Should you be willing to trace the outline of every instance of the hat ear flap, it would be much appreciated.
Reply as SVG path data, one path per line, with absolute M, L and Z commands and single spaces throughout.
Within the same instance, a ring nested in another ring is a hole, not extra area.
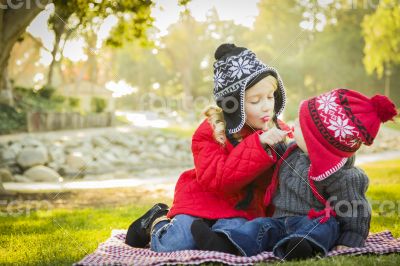
M 275 90 L 273 96 L 274 94 L 274 114 L 277 114 L 281 109 L 283 105 L 283 97 L 282 92 L 279 88 Z
M 222 110 L 222 106 L 223 98 L 220 98 L 216 100 L 216 102 L 217 106 L 221 108 Z

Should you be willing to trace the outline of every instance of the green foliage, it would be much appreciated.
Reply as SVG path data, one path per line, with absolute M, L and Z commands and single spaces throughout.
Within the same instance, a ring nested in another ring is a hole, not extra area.
M 16 104 L 17 108 L 23 112 L 48 111 L 62 111 L 65 101 L 65 97 L 56 93 L 54 88 L 49 87 L 45 87 L 36 91 L 32 88 L 16 87 L 14 90 L 16 100 Z
M 340 87 L 358 90 L 369 95 L 383 92 L 384 83 L 373 76 L 368 75 L 363 65 L 363 48 L 365 44 L 363 38 L 361 24 L 365 16 L 374 12 L 373 9 L 360 6 L 354 8 L 347 6 L 347 1 L 334 1 L 326 7 L 315 6 L 317 1 L 308 1 L 284 0 L 280 1 L 268 0 L 261 0 L 258 5 L 260 12 L 255 21 L 253 30 L 237 25 L 232 21 L 221 21 L 216 10 L 210 9 L 205 22 L 196 21 L 187 9 L 182 13 L 179 20 L 168 28 L 168 34 L 157 40 L 154 53 L 153 47 L 142 48 L 139 43 L 131 44 L 118 51 L 115 63 L 117 75 L 138 88 L 138 93 L 118 99 L 118 105 L 128 109 L 136 109 L 143 106 L 142 95 L 153 93 L 164 100 L 168 107 L 176 111 L 182 111 L 183 96 L 196 98 L 201 96 L 211 99 L 213 84 L 213 53 L 218 45 L 224 42 L 230 42 L 250 48 L 266 63 L 277 68 L 281 75 L 285 84 L 289 101 L 285 113 L 286 118 L 293 118 L 297 116 L 298 103 L 303 99 L 331 89 Z M 299 25 L 306 20 L 304 15 L 307 11 L 316 17 L 325 16 L 327 23 L 323 29 L 304 30 Z M 400 86 L 399 69 L 393 69 L 391 87 Z M 393 91 L 392 97 L 397 103 L 400 99 L 400 91 Z M 160 89 L 154 90 L 151 85 L 155 82 L 160 83 Z M 198 113 L 203 109 L 199 106 L 194 106 L 193 110 Z M 340 2 L 344 8 L 335 7 Z
M 107 103 L 105 99 L 98 97 L 92 97 L 91 100 L 91 108 L 92 112 L 96 113 L 100 113 L 104 111 L 106 109 L 107 105 Z
M 128 8 L 136 11 L 129 13 L 128 12 L 129 16 L 124 15 L 122 12 L 117 12 L 118 24 L 113 28 L 109 38 L 107 39 L 106 44 L 111 46 L 116 47 L 122 46 L 125 42 L 131 42 L 137 40 L 144 46 L 152 45 L 152 43 L 147 37 L 147 31 L 152 25 L 154 20 L 151 16 L 151 8 L 150 10 L 151 1 L 144 1 L 142 4 Z M 131 3 L 131 1 L 119 1 L 125 3 L 123 2 Z
M 183 6 L 187 5 L 190 1 L 191 0 L 179 0 L 178 3 L 179 5 Z
M 14 95 L 16 104 L 14 108 L 4 104 L 0 105 L 0 121 L 2 121 L 0 125 L 0 134 L 14 133 L 26 130 L 26 114 L 29 112 L 48 112 L 79 111 L 80 101 L 78 98 L 69 98 L 68 100 L 63 96 L 56 93 L 56 89 L 49 87 L 45 87 L 37 91 L 31 88 L 19 87 L 14 87 Z
M 12 133 L 16 131 L 21 131 L 25 129 L 26 127 L 26 118 L 24 113 L 15 109 L 15 108 L 9 106 L 4 104 L 0 104 L 0 134 L 7 134 Z
M 309 94 L 314 95 L 318 93 L 340 87 L 363 91 L 366 94 L 379 92 L 383 85 L 373 77 L 368 76 L 363 67 L 362 62 L 363 55 L 362 50 L 364 43 L 361 34 L 361 29 L 360 24 L 363 18 L 371 10 L 359 9 L 356 10 L 338 10 L 336 16 L 338 21 L 335 25 L 327 25 L 323 32 L 315 33 L 313 40 L 304 50 L 301 59 L 303 63 L 303 69 L 306 75 L 312 79 L 306 86 Z
M 96 61 L 95 56 L 91 48 L 95 46 L 97 41 L 97 34 L 103 21 L 111 16 L 117 19 L 117 23 L 105 43 L 114 47 L 122 46 L 125 42 L 137 41 L 144 46 L 150 46 L 152 44 L 147 35 L 148 29 L 152 26 L 153 20 L 151 16 L 151 7 L 153 2 L 149 0 L 141 0 L 133 1 L 129 0 L 117 1 L 104 1 L 92 0 L 88 1 L 78 0 L 72 0 L 68 1 L 62 0 L 54 0 L 55 12 L 49 17 L 49 28 L 54 32 L 55 38 L 55 43 L 52 51 L 53 59 L 51 64 L 47 82 L 51 85 L 53 83 L 54 67 L 60 63 L 55 60 L 57 54 L 62 56 L 66 41 L 71 38 L 76 38 L 79 36 L 85 38 L 87 44 L 87 48 L 86 52 L 92 65 L 96 65 L 92 62 Z M 89 76 L 90 74 L 93 82 L 97 79 L 93 75 L 93 71 L 89 70 Z
M 393 65 L 400 65 L 400 6 L 397 0 L 381 0 L 374 14 L 365 16 L 362 25 L 365 41 L 364 54 L 365 52 L 364 62 L 366 70 L 370 73 L 376 72 L 379 78 L 383 77 L 384 70 L 391 67 Z
M 74 111 L 79 111 L 80 109 L 81 103 L 79 98 L 71 97 L 69 97 L 68 100 L 68 104 L 71 110 Z
M 54 94 L 55 94 L 56 90 L 54 87 L 50 86 L 44 86 L 44 87 L 40 89 L 37 93 L 39 96 L 45 99 L 51 99 Z
M 336 88 L 346 88 L 358 90 L 368 95 L 372 95 L 376 93 L 383 93 L 384 83 L 373 76 L 368 75 L 363 65 L 363 48 L 365 44 L 363 37 L 361 24 L 365 16 L 373 13 L 374 9 L 363 6 L 346 7 L 347 1 L 336 0 L 326 7 L 317 6 L 315 1 L 305 1 L 285 0 L 280 1 L 266 0 L 260 0 L 259 5 L 260 13 L 255 22 L 254 30 L 248 35 L 249 45 L 263 61 L 277 68 L 284 82 L 289 100 L 285 112 L 285 118 L 291 119 L 297 116 L 298 105 L 300 101 L 311 96 Z M 302 29 L 299 25 L 304 22 L 313 22 L 314 17 L 326 17 L 326 23 L 323 29 Z M 395 78 L 398 69 L 393 71 L 391 84 L 393 88 L 399 85 L 400 78 Z M 400 99 L 400 90 L 390 95 L 397 103 Z M 340 3 L 342 7 L 336 7 Z
M 70 6 L 72 13 L 80 22 L 82 31 L 85 28 L 90 30 L 91 25 L 95 24 L 94 20 L 102 20 L 112 15 L 118 19 L 117 25 L 113 28 L 109 38 L 105 41 L 108 45 L 116 47 L 121 46 L 126 42 L 138 40 L 144 45 L 149 44 L 150 42 L 147 37 L 147 30 L 152 26 L 153 20 L 151 16 L 151 6 L 154 4 L 149 0 L 141 0 L 133 1 L 129 0 L 115 1 L 98 1 L 94 0 L 90 1 L 77 0 L 69 1 L 65 1 L 59 0 L 59 5 L 62 6 L 64 2 L 68 2 L 67 6 Z

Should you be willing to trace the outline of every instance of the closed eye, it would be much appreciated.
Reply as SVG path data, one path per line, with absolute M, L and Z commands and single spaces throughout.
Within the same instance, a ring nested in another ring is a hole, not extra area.
M 259 103 L 260 102 L 260 98 L 258 97 L 252 97 L 254 98 L 250 98 L 249 101 L 250 103 L 255 104 Z

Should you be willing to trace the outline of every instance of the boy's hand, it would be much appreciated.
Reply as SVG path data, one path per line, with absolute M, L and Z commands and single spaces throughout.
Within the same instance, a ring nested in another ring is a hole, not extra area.
M 280 142 L 284 141 L 286 136 L 288 133 L 288 132 L 278 129 L 275 127 L 259 135 L 260 141 L 263 145 L 267 145 L 272 146 Z
M 343 245 L 338 245 L 334 247 L 333 250 L 335 251 L 339 251 L 344 250 L 350 248 L 350 247 Z

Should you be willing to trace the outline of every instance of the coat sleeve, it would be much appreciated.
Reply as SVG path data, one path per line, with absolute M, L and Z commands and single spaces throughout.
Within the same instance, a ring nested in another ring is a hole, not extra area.
M 251 182 L 260 174 L 264 171 L 273 166 L 276 161 L 276 154 L 272 150 L 264 149 L 259 139 L 258 133 L 256 132 L 248 136 L 229 152 L 229 151 L 215 140 L 213 136 L 213 131 L 210 125 L 206 119 L 195 133 L 192 139 L 192 150 L 193 154 L 197 180 L 200 184 L 210 190 L 226 193 L 230 193 L 238 191 Z
M 340 235 L 336 243 L 338 245 L 343 245 L 351 247 L 360 247 L 364 246 L 365 241 L 368 235 L 371 217 L 371 209 L 365 195 L 369 181 L 367 175 L 360 169 L 354 167 L 340 172 L 340 176 L 336 175 L 331 176 L 338 179 L 329 185 L 326 190 L 332 200 L 337 215 L 337 219 L 340 225 Z

